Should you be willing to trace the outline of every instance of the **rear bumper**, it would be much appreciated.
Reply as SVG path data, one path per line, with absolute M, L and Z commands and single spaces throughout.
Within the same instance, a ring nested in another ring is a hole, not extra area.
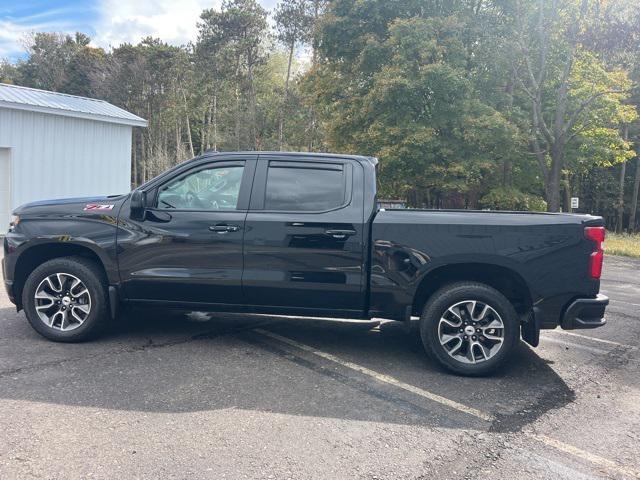
M 596 298 L 579 298 L 570 303 L 561 319 L 560 326 L 564 329 L 568 330 L 579 329 L 590 329 L 599 327 L 605 325 L 606 321 L 604 316 L 606 307 L 609 303 L 609 298 L 604 295 L 598 294 Z

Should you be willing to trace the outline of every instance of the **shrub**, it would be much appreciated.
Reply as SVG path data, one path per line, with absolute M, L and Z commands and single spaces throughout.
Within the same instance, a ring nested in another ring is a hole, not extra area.
M 495 210 L 528 211 L 547 211 L 547 204 L 541 197 L 523 192 L 513 187 L 498 187 L 491 190 L 479 200 L 480 205 L 484 208 Z

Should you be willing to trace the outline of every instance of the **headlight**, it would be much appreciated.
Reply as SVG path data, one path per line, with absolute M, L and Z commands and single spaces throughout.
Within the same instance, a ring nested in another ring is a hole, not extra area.
M 13 231 L 15 227 L 19 224 L 20 221 L 20 217 L 17 215 L 13 215 L 12 214 L 11 219 L 9 226 L 9 231 Z

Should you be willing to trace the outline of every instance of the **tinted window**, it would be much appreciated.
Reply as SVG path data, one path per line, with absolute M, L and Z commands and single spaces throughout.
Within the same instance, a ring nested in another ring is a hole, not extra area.
M 206 169 L 197 171 L 169 183 L 160 189 L 158 196 L 158 209 L 203 210 L 236 210 L 244 167 L 240 166 L 231 166 Z
M 270 164 L 268 171 L 265 199 L 265 210 L 294 211 L 324 211 L 343 206 L 345 198 L 345 191 L 344 172 L 341 165 L 329 165 L 325 167 L 321 164 L 303 168 L 282 166 L 284 164 Z

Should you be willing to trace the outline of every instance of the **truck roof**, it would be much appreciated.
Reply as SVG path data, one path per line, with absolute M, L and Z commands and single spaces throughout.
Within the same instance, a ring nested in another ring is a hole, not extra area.
M 335 153 L 309 152 L 269 151 L 231 151 L 227 152 L 221 151 L 209 150 L 205 152 L 200 156 L 195 158 L 207 157 L 237 155 L 251 155 L 266 156 L 299 157 L 302 161 L 307 160 L 311 160 L 315 158 L 344 158 L 351 159 L 362 162 L 368 162 L 374 165 L 378 164 L 378 159 L 373 157 L 358 155 Z

